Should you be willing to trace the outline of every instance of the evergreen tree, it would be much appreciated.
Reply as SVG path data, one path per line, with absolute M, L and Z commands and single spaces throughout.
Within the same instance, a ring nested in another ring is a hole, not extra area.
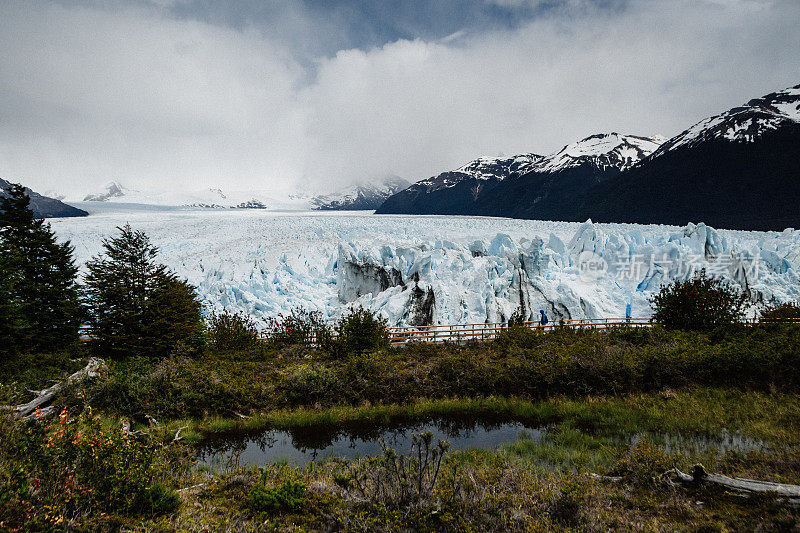
M 73 248 L 69 242 L 59 243 L 49 224 L 40 219 L 35 218 L 30 207 L 30 198 L 21 185 L 12 185 L 0 200 L 0 244 L 3 248 L 3 260 L 2 271 L 7 274 L 0 290 L 3 294 L 0 305 L 7 306 L 12 311 L 9 324 L 4 320 L 3 330 L 13 332 L 18 349 L 35 350 L 59 349 L 77 340 L 81 317 L 77 279 L 78 270 L 73 260 Z
M 203 323 L 201 306 L 193 287 L 180 279 L 165 266 L 157 263 L 158 248 L 151 244 L 148 237 L 142 231 L 135 231 L 128 225 L 118 228 L 120 235 L 103 241 L 105 254 L 93 258 L 87 264 L 88 273 L 85 280 L 86 303 L 91 331 L 95 338 L 97 349 L 114 357 L 133 355 L 164 356 L 179 348 L 193 349 L 197 347 L 201 338 Z
M 22 314 L 22 307 L 16 292 L 19 278 L 19 272 L 12 268 L 12 258 L 16 252 L 4 243 L 0 243 L 0 355 L 15 352 L 22 346 L 21 340 L 28 337 L 26 323 Z

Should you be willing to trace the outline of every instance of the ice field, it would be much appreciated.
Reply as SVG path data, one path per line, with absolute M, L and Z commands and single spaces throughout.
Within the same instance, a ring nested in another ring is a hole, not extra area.
M 127 223 L 145 232 L 161 251 L 160 260 L 197 287 L 209 310 L 224 308 L 245 312 L 261 318 L 288 312 L 293 306 L 320 311 L 333 319 L 351 305 L 362 305 L 381 313 L 393 325 L 480 323 L 506 320 L 515 310 L 535 320 L 543 309 L 550 319 L 624 317 L 629 306 L 632 317 L 650 316 L 649 297 L 666 281 L 688 278 L 701 268 L 734 281 L 750 293 L 752 301 L 800 299 L 800 231 L 766 232 L 717 231 L 701 224 L 683 227 L 551 222 L 475 217 L 376 215 L 366 212 L 270 212 L 262 210 L 214 210 L 169 208 L 119 204 L 78 203 L 92 214 L 84 218 L 54 219 L 50 221 L 60 238 L 72 240 L 79 264 L 101 251 L 103 238 L 113 235 L 116 227 Z

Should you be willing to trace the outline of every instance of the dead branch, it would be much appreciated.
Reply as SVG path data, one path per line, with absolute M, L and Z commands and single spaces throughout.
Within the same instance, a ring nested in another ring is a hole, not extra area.
M 63 380 L 46 389 L 39 391 L 29 391 L 37 396 L 29 402 L 9 408 L 14 411 L 15 415 L 23 419 L 28 419 L 36 415 L 36 410 L 39 409 L 39 416 L 46 417 L 53 415 L 56 412 L 54 406 L 48 406 L 61 392 L 69 386 L 77 383 L 88 377 L 94 377 L 98 375 L 100 369 L 104 364 L 103 360 L 96 358 L 90 358 L 86 366 L 82 369 Z
M 188 428 L 190 426 L 186 425 L 181 427 L 177 430 L 175 434 L 172 442 L 174 443 L 179 441 L 183 439 L 185 437 L 180 436 L 181 431 Z
M 662 477 L 668 480 L 675 480 L 681 483 L 694 485 L 709 484 L 720 487 L 740 495 L 749 497 L 758 494 L 768 494 L 784 500 L 791 506 L 800 506 L 800 486 L 762 481 L 743 478 L 733 478 L 718 474 L 708 473 L 701 464 L 696 464 L 692 469 L 691 475 L 682 472 L 676 468 L 665 472 Z

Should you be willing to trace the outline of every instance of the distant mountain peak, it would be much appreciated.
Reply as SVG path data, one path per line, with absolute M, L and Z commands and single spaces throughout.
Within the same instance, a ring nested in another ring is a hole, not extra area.
M 117 182 L 111 181 L 104 186 L 103 192 L 86 195 L 82 201 L 105 202 L 112 198 L 120 198 L 125 196 L 130 190 Z
M 742 106 L 735 107 L 723 113 L 704 119 L 662 145 L 652 157 L 657 157 L 667 152 L 683 146 L 692 146 L 709 140 L 722 139 L 732 142 L 751 142 L 769 131 L 773 131 L 786 124 L 800 123 L 800 84 L 759 98 L 752 99 Z
M 317 210 L 376 210 L 386 198 L 408 187 L 410 183 L 401 177 L 392 175 L 377 183 L 359 184 L 331 194 L 315 196 L 311 201 Z

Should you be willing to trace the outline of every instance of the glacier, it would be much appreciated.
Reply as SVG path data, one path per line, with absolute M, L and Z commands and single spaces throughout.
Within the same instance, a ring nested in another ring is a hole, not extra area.
M 197 287 L 208 311 L 226 309 L 266 319 L 299 307 L 319 312 L 332 321 L 352 306 L 364 306 L 386 318 L 392 326 L 505 322 L 515 311 L 534 321 L 543 309 L 551 320 L 624 317 L 629 305 L 633 317 L 650 317 L 649 299 L 664 283 L 689 278 L 702 269 L 739 285 L 754 302 L 799 300 L 800 292 L 800 231 L 764 232 L 717 230 L 700 223 L 682 227 L 651 225 L 578 223 L 504 219 L 487 217 L 374 215 L 369 212 L 282 212 L 179 209 L 88 203 L 78 205 L 92 214 L 82 219 L 52 219 L 52 226 L 60 238 L 72 240 L 79 265 L 102 250 L 102 242 L 126 222 L 146 232 L 161 251 L 160 260 Z

